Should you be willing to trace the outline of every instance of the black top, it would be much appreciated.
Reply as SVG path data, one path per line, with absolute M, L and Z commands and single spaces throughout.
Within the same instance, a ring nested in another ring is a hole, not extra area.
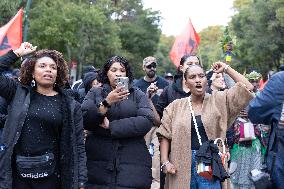
M 169 85 L 168 81 L 163 78 L 159 76 L 158 75 L 154 82 L 148 82 L 143 79 L 145 78 L 142 78 L 138 80 L 134 83 L 134 86 L 139 88 L 140 89 L 145 93 L 146 93 L 147 89 L 151 84 L 152 83 L 157 82 L 156 85 L 158 87 L 158 91 L 157 91 L 156 95 L 153 96 L 152 101 L 154 105 L 156 105 L 158 101 L 158 99 L 164 88 Z
M 58 150 L 58 138 L 60 134 L 62 126 L 62 120 L 61 101 L 61 96 L 58 94 L 54 96 L 46 96 L 39 93 L 35 92 L 31 97 L 30 107 L 29 107 L 25 121 L 22 130 L 22 132 L 17 143 L 15 147 L 15 151 L 17 155 L 30 156 L 36 156 L 44 154 L 47 152 L 53 152 L 57 154 Z
M 22 130 L 30 105 L 34 91 L 30 86 L 21 84 L 21 83 L 11 79 L 3 77 L 1 73 L 9 68 L 19 59 L 15 53 L 11 50 L 6 54 L 0 57 L 0 96 L 4 97 L 9 105 L 7 117 L 5 124 L 5 128 L 2 134 L 4 140 L 0 140 L 0 144 L 3 148 L 0 149 L 0 181 L 0 188 L 12 188 L 12 173 L 14 173 L 12 169 L 14 163 L 9 163 L 15 154 L 15 147 L 21 134 Z M 84 140 L 82 118 L 82 114 L 80 106 L 69 94 L 66 89 L 59 87 L 57 89 L 62 99 L 63 120 L 62 123 L 62 132 L 60 140 L 60 148 L 65 150 L 60 150 L 60 159 L 61 177 L 60 176 L 61 184 L 60 189 L 66 189 L 83 187 L 84 184 L 87 180 L 86 158 Z
M 198 139 L 197 134 L 195 130 L 195 126 L 192 118 L 191 123 L 191 150 L 197 150 L 201 147 L 200 146 Z M 201 115 L 197 115 L 199 116 L 195 116 L 198 128 L 199 133 L 201 137 L 201 142 L 203 143 L 207 141 L 208 139 L 206 132 L 201 119 Z
M 161 117 L 163 116 L 163 112 L 166 107 L 172 102 L 177 99 L 185 98 L 186 97 L 190 96 L 191 93 L 190 92 L 186 93 L 183 89 L 182 85 L 183 79 L 182 81 L 182 76 L 176 76 L 177 80 L 176 78 L 175 82 L 164 88 L 164 89 L 158 100 L 157 104 L 156 105 L 156 109 L 158 113 L 160 116 Z

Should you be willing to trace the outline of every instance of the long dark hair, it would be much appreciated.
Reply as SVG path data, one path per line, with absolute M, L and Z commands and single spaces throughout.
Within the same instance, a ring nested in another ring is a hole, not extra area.
M 186 54 L 182 56 L 180 61 L 180 65 L 184 65 L 184 64 L 189 57 L 196 57 L 198 60 L 200 65 L 202 66 L 202 65 L 198 56 L 193 54 Z M 183 76 L 183 72 L 180 70 L 180 66 L 179 68 L 178 66 L 177 73 L 178 78 L 182 77 Z
M 200 66 L 201 64 L 200 59 L 197 55 L 191 54 L 187 54 L 183 56 L 180 61 L 180 65 L 183 65 L 188 58 L 191 57 L 196 57 L 198 59 Z
M 126 75 L 129 79 L 129 83 L 132 83 L 133 79 L 134 79 L 132 69 L 129 64 L 128 60 L 126 58 L 119 56 L 114 56 L 110 58 L 106 61 L 106 62 L 103 67 L 100 71 L 99 74 L 98 81 L 104 84 L 108 84 L 110 83 L 108 78 L 107 73 L 108 72 L 110 68 L 113 63 L 118 62 L 124 67 L 126 71 Z

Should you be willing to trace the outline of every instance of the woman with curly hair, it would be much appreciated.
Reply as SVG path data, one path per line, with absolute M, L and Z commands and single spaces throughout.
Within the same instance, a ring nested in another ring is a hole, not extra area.
M 74 189 L 83 188 L 86 181 L 86 157 L 83 139 L 83 125 L 80 105 L 72 98 L 68 94 L 63 88 L 67 81 L 68 77 L 68 66 L 61 53 L 54 50 L 39 50 L 23 62 L 20 71 L 20 82 L 1 76 L 0 77 L 0 95 L 6 99 L 10 106 L 8 110 L 8 116 L 4 128 L 2 141 L 0 141 L 0 189 L 52 189 Z M 0 57 L 0 72 L 7 70 L 18 58 L 31 53 L 37 49 L 30 44 L 26 42 L 21 45 L 19 49 L 9 51 L 6 55 Z
M 131 86 L 133 79 L 131 68 L 128 62 L 125 58 L 118 56 L 114 56 L 107 60 L 100 73 L 99 79 L 103 86 L 91 89 L 85 98 L 82 107 L 84 122 L 84 127 L 88 132 L 86 143 L 88 178 L 87 189 L 124 189 L 129 188 L 149 189 L 152 181 L 151 170 L 151 158 L 145 143 L 144 137 L 153 125 L 153 112 L 148 102 L 146 95 L 140 90 Z M 117 85 L 118 77 L 129 77 L 129 88 Z

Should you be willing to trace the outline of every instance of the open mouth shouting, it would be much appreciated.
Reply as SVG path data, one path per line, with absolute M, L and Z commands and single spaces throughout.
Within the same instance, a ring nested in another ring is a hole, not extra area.
M 53 76 L 52 74 L 44 74 L 43 77 L 43 79 L 47 80 L 51 80 L 52 81 L 54 77 Z
M 196 84 L 195 89 L 196 87 L 196 91 L 201 92 L 203 91 L 203 88 L 201 84 Z

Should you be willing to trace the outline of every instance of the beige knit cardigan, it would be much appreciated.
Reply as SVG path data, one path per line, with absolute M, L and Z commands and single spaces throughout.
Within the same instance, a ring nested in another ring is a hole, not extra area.
M 165 137 L 171 141 L 170 150 L 170 160 L 175 166 L 177 170 L 176 175 L 166 175 L 166 189 L 190 189 L 191 169 L 191 116 L 187 97 L 182 99 L 177 99 L 166 107 L 164 111 L 160 126 L 157 131 L 157 135 Z M 201 117 L 208 139 L 220 138 L 225 139 L 226 137 L 226 130 L 234 121 L 241 110 L 246 107 L 248 103 L 254 96 L 253 94 L 249 92 L 243 84 L 237 83 L 235 86 L 224 91 L 217 91 L 212 93 L 212 95 L 206 94 L 204 98 Z

